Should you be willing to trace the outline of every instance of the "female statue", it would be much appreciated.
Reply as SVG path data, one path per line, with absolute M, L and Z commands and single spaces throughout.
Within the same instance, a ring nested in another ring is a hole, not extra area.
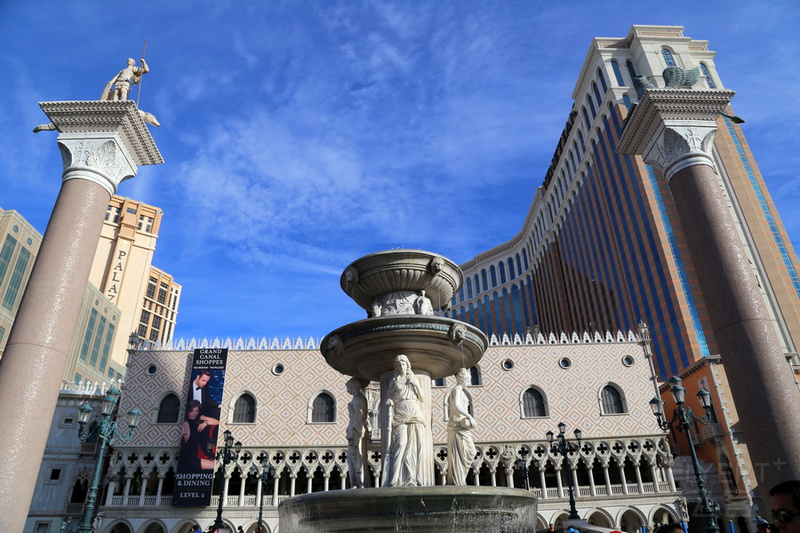
M 401 354 L 395 358 L 395 374 L 389 386 L 386 403 L 389 409 L 390 431 L 388 438 L 388 448 L 384 466 L 383 486 L 427 486 L 433 484 L 433 451 L 429 425 L 426 420 L 425 393 L 417 378 L 412 372 L 410 363 L 406 355 Z

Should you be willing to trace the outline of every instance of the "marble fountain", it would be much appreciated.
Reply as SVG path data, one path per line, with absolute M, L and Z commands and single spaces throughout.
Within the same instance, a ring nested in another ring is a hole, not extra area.
M 346 325 L 328 334 L 321 343 L 321 351 L 328 365 L 351 378 L 347 389 L 354 397 L 349 406 L 350 422 L 347 433 L 349 478 L 353 489 L 306 494 L 286 500 L 279 505 L 280 533 L 365 532 L 534 532 L 537 500 L 529 491 L 500 487 L 466 486 L 466 475 L 476 452 L 469 432 L 477 423 L 468 410 L 469 398 L 462 390 L 469 382 L 469 369 L 481 359 L 489 340 L 477 327 L 433 313 L 447 307 L 464 280 L 458 265 L 435 253 L 401 249 L 374 253 L 358 259 L 345 269 L 339 281 L 343 290 L 367 312 L 367 318 Z M 457 383 L 449 395 L 448 456 L 447 485 L 435 485 L 431 420 L 431 380 L 454 375 Z M 362 390 L 371 382 L 380 382 L 380 409 L 382 477 L 381 487 L 371 487 L 364 467 L 366 403 Z

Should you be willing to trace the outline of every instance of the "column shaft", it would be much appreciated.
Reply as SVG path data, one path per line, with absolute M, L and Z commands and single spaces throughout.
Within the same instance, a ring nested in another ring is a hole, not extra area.
M 7 531 L 22 531 L 35 486 L 36 476 L 30 473 L 38 471 L 47 441 L 50 424 L 41 422 L 51 418 L 54 412 L 73 335 L 78 320 L 83 297 L 110 196 L 103 187 L 85 180 L 73 179 L 63 183 L 19 308 L 0 367 L 0 403 L 14 407 L 14 414 L 4 422 L 4 433 L 14 436 L 7 441 L 5 472 L 0 478 L 0 513 Z
M 791 370 L 782 352 L 780 343 L 746 255 L 738 237 L 735 224 L 719 185 L 714 169 L 706 165 L 694 165 L 679 171 L 670 179 L 669 184 L 683 228 L 695 228 L 684 233 L 694 264 L 735 403 L 745 435 L 755 440 L 749 448 L 757 480 L 766 490 L 786 477 L 786 472 L 800 472 L 800 416 L 800 397 L 797 393 Z M 774 422 L 764 424 L 765 413 Z

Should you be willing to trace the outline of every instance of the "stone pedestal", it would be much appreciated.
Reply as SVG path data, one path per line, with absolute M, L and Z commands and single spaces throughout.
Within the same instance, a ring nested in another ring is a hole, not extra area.
M 754 473 L 763 494 L 773 485 L 800 471 L 800 396 L 745 252 L 737 234 L 735 222 L 724 197 L 711 154 L 716 130 L 716 121 L 735 93 L 725 90 L 649 89 L 628 120 L 618 148 L 619 153 L 643 155 L 646 162 L 660 168 L 669 186 L 681 222 L 703 295 L 754 466 Z
M 109 200 L 120 182 L 136 174 L 138 165 L 163 163 L 163 161 L 133 101 L 106 102 L 42 102 L 41 107 L 59 130 L 58 143 L 64 164 L 63 182 L 12 329 L 0 367 L 0 402 L 8 408 L 3 430 L 6 434 L 5 471 L 0 479 L 0 521 L 5 531 L 22 531 L 30 504 L 65 368 L 85 289 Z

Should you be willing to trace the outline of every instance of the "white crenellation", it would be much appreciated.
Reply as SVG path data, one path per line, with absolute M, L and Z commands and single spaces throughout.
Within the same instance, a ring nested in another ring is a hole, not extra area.
M 312 337 L 305 339 L 298 337 L 294 339 L 288 337 L 282 338 L 278 337 L 242 338 L 233 339 L 229 338 L 222 340 L 218 338 L 211 339 L 207 338 L 175 339 L 166 342 L 142 340 L 131 347 L 136 350 L 166 351 L 179 350 L 191 350 L 197 348 L 226 348 L 240 350 L 314 350 L 319 348 L 320 338 Z M 490 339 L 490 346 L 525 345 L 570 344 L 586 344 L 632 342 L 639 342 L 638 336 L 631 329 L 626 332 L 618 330 L 614 332 L 610 331 L 602 332 L 568 332 L 551 333 L 546 337 L 541 332 L 535 337 L 528 332 L 523 339 L 517 332 L 513 336 L 506 333 L 500 334 L 491 334 Z

